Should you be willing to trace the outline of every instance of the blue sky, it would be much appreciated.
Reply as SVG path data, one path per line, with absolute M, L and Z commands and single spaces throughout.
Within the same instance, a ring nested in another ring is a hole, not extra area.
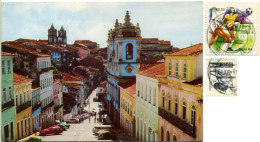
M 114 27 L 115 19 L 118 19 L 120 23 L 123 23 L 126 11 L 127 9 L 130 15 L 131 21 L 134 25 L 138 22 L 141 29 L 141 36 L 144 38 L 158 38 L 161 40 L 170 40 L 173 46 L 183 48 L 192 45 L 190 44 L 202 43 L 203 39 L 203 2 L 155 2 L 151 3 L 143 2 L 108 2 L 90 3 L 92 2 L 84 3 L 4 3 L 2 10 L 2 41 L 8 41 L 20 38 L 39 39 L 47 39 L 48 30 L 53 22 L 55 28 L 59 30 L 62 24 L 67 32 L 68 43 L 72 43 L 76 40 L 91 40 L 100 44 L 100 47 L 106 47 L 107 34 L 109 29 Z

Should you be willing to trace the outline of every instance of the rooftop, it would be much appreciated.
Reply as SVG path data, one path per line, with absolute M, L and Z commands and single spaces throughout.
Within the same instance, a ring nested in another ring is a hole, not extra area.
M 33 81 L 33 79 L 27 78 L 21 75 L 14 73 L 13 74 L 13 83 L 16 85 L 23 84 L 24 83 Z
M 163 63 L 159 63 L 161 64 L 158 64 L 148 68 L 141 71 L 137 71 L 136 74 L 138 74 L 153 78 L 156 78 L 157 75 L 164 75 L 165 71 L 165 64 Z
M 76 40 L 75 39 L 74 44 L 95 44 L 95 43 L 89 40 Z
M 132 94 L 136 94 L 136 79 L 132 79 L 124 83 L 119 84 L 120 86 L 121 87 L 127 91 Z
M 2 56 L 16 56 L 18 54 L 14 53 L 2 52 Z
M 180 50 L 169 54 L 164 54 L 164 56 L 196 56 L 201 53 L 203 52 L 203 44 L 201 43 L 194 45 L 191 46 Z

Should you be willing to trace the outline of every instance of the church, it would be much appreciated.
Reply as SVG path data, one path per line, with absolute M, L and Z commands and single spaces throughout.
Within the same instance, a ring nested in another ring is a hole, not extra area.
M 48 28 L 48 44 L 60 44 L 65 45 L 67 44 L 67 40 L 66 31 L 63 27 L 62 25 L 60 29 L 57 33 L 57 29 L 54 28 L 53 23 L 50 28 L 49 30 Z
M 107 98 L 109 103 L 108 104 L 108 109 L 111 119 L 116 125 L 118 128 L 120 125 L 120 89 L 119 85 L 128 81 L 136 78 L 135 72 L 140 69 L 140 64 L 152 60 L 153 55 L 158 54 L 170 53 L 178 49 L 173 47 L 169 41 L 158 40 L 157 38 L 146 39 L 141 37 L 141 30 L 138 23 L 135 25 L 131 22 L 130 16 L 128 11 L 127 11 L 124 19 L 124 23 L 119 23 L 117 18 L 113 29 L 108 30 L 108 38 L 107 42 L 108 46 L 107 51 L 107 58 L 108 62 L 107 65 L 108 79 L 107 77 L 108 85 L 108 94 Z M 147 59 L 143 60 L 144 56 Z

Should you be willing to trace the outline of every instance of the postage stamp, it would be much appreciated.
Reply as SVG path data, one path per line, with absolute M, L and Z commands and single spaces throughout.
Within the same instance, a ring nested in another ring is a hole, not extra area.
M 240 56 L 259 55 L 259 47 L 260 49 L 259 42 L 259 23 L 260 15 L 259 13 L 260 3 L 206 3 L 205 10 L 205 33 L 205 40 L 206 56 Z
M 207 96 L 236 96 L 237 94 L 237 60 L 234 58 L 207 58 L 207 68 L 206 93 Z

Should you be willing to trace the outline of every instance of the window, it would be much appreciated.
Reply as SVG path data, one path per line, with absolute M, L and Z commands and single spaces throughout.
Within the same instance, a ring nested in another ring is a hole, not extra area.
M 178 63 L 176 63 L 175 66 L 175 76 L 177 79 L 178 75 Z
M 13 123 L 12 121 L 10 125 L 11 127 L 11 140 L 15 139 L 14 138 L 13 129 Z
M 168 130 L 167 133 L 166 141 L 170 141 L 170 135 Z
M 126 59 L 133 59 L 133 45 L 129 43 L 129 44 L 126 45 Z
M 8 74 L 12 73 L 11 72 L 11 61 L 9 60 L 7 61 L 8 69 Z
M 171 108 L 171 96 L 169 94 L 168 99 L 168 109 L 170 112 Z
M 182 119 L 186 119 L 186 102 L 183 102 L 182 107 L 183 112 L 182 110 L 183 115 L 182 113 Z
M 173 137 L 173 141 L 177 141 L 177 139 L 175 135 Z
M 163 92 L 162 97 L 162 107 L 164 107 L 164 102 L 165 96 Z
M 195 121 L 196 113 L 196 109 L 194 105 L 193 105 L 191 109 L 191 125 L 195 126 Z
M 176 98 L 175 101 L 175 115 L 179 114 L 178 113 L 178 98 Z
M 151 87 L 149 87 L 149 97 L 148 100 L 149 98 L 149 103 L 151 103 Z
M 23 104 L 22 94 L 20 94 L 20 104 L 18 105 Z
M 5 103 L 7 101 L 6 92 L 6 88 L 3 88 L 3 102 Z
M 116 57 L 118 60 L 119 56 L 119 48 L 117 44 L 116 49 Z
M 13 99 L 12 98 L 12 87 L 10 85 L 9 90 L 9 100 Z
M 30 100 L 29 97 L 30 99 L 29 95 L 29 91 L 27 91 L 27 100 L 30 101 Z
M 5 61 L 2 61 L 2 74 L 5 74 Z
M 186 80 L 187 69 L 187 65 L 185 63 L 183 66 L 183 79 Z
M 156 89 L 154 89 L 153 98 L 153 104 L 155 107 L 156 103 Z
M 20 139 L 20 134 L 19 129 L 20 131 L 19 123 L 18 121 L 17 126 L 17 131 L 18 139 Z
M 18 95 L 16 95 L 16 105 L 18 106 L 19 105 L 18 102 Z
M 27 102 L 26 97 L 26 92 L 24 92 L 24 103 Z
M 162 126 L 161 127 L 161 141 L 164 141 L 164 130 Z
M 168 76 L 171 76 L 171 61 L 168 66 Z

